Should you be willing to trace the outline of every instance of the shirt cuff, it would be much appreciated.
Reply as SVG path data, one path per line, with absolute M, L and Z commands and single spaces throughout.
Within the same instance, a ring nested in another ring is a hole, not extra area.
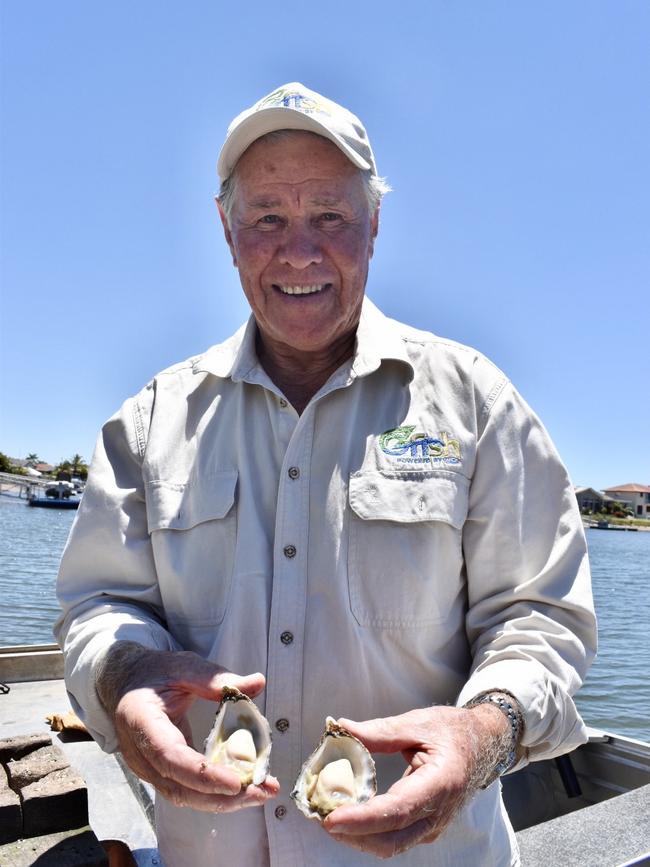
M 68 634 L 65 648 L 65 677 L 68 694 L 72 708 L 86 726 L 94 739 L 105 752 L 112 753 L 119 749 L 118 739 L 112 722 L 99 699 L 95 687 L 96 674 L 110 647 L 117 641 L 132 641 L 152 650 L 176 651 L 180 649 L 170 634 L 159 623 L 138 621 L 128 612 L 117 613 L 113 611 L 93 618 L 86 626 L 93 629 L 91 636 L 78 633 L 73 626 Z
M 571 697 L 557 680 L 552 677 L 543 667 L 533 661 L 513 660 L 503 660 L 484 666 L 473 673 L 463 688 L 457 700 L 457 706 L 461 706 L 479 694 L 490 691 L 504 691 L 513 695 L 520 705 L 524 720 L 524 731 L 521 741 L 525 754 L 511 770 L 516 770 L 531 761 L 548 759 L 569 752 L 589 740 L 587 730 Z

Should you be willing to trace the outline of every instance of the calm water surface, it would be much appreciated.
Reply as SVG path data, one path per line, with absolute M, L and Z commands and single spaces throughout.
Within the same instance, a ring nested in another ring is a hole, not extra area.
M 587 534 L 593 577 L 594 594 L 599 621 L 599 654 L 577 699 L 578 707 L 588 724 L 650 741 L 650 536 L 650 532 L 623 532 L 588 530 Z M 54 585 L 58 562 L 76 512 L 29 508 L 23 503 L 0 495 L 0 645 L 45 643 L 53 641 L 51 629 L 57 613 Z

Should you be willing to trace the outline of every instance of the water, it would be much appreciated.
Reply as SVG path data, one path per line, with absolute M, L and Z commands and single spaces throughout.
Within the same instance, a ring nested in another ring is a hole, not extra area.
M 0 645 L 53 643 L 52 626 L 59 613 L 54 588 L 59 561 L 76 512 L 72 510 L 33 508 L 27 506 L 25 501 L 2 495 L 0 499 L 0 627 Z
M 626 532 L 599 530 L 586 530 L 592 573 L 594 598 L 599 622 L 599 648 L 598 655 L 576 700 L 582 715 L 589 725 L 650 741 L 650 593 L 650 532 Z
M 578 707 L 588 724 L 644 740 L 650 740 L 650 533 L 588 530 L 587 534 L 593 578 L 594 594 L 599 621 L 599 654 L 577 699 Z M 0 622 L 0 645 L 45 643 L 53 641 L 51 629 L 57 613 L 54 585 L 58 562 L 76 512 L 29 508 L 22 502 L 0 496 Z

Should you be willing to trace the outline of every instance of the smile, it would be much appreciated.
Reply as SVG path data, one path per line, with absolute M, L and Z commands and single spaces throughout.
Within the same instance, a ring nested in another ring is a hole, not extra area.
M 273 284 L 275 288 L 284 294 L 289 295 L 308 295 L 317 293 L 330 286 L 332 284 L 327 283 L 323 284 L 315 284 L 311 285 L 297 286 Z

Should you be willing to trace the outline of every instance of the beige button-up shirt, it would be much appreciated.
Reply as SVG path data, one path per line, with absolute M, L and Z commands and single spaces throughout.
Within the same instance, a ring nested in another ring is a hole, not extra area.
M 475 350 L 387 319 L 366 298 L 353 358 L 336 371 L 298 417 L 256 358 L 254 319 L 221 345 L 161 373 L 107 423 L 98 441 L 89 481 L 62 563 L 57 587 L 63 612 L 55 630 L 66 654 L 66 679 L 72 702 L 104 749 L 116 750 L 116 735 L 93 690 L 97 660 L 114 639 L 130 639 L 152 648 L 192 650 L 238 673 L 265 671 L 268 685 L 259 702 L 274 731 L 271 769 L 283 791 L 265 806 L 221 816 L 180 809 L 158 797 L 157 811 L 160 852 L 168 867 L 306 867 L 353 867 L 380 862 L 336 842 L 296 810 L 288 795 L 304 760 L 319 741 L 326 715 L 363 719 L 393 715 L 436 703 L 462 703 L 487 688 L 507 688 L 525 709 L 525 740 L 530 760 L 554 756 L 585 741 L 585 729 L 570 696 L 579 687 L 595 649 L 595 626 L 584 537 L 572 487 L 546 431 L 503 374 Z M 395 858 L 395 865 L 511 865 L 519 861 L 497 781 L 470 801 L 440 840 Z M 195 745 L 204 742 L 216 705 L 199 699 L 190 713 Z M 402 757 L 376 757 L 380 792 L 403 773 Z

